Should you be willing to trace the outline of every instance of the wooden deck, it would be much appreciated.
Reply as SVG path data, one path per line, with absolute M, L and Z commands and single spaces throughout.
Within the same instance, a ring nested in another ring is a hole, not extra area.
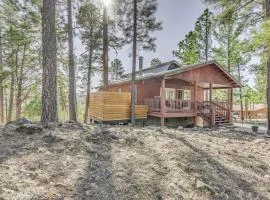
M 155 99 L 146 99 L 145 104 L 149 106 L 149 111 L 147 115 L 162 118 L 171 118 L 190 117 L 194 117 L 198 116 L 202 118 L 209 124 L 214 126 L 231 122 L 231 112 L 230 107 L 228 102 L 222 102 L 218 103 L 218 102 L 203 101 L 203 102 L 188 100 L 175 100 L 165 99 L 163 106 L 160 97 Z
M 197 115 L 197 112 L 195 108 L 195 102 L 193 101 L 172 100 L 165 100 L 165 105 L 164 112 L 162 115 L 161 110 L 161 104 L 160 99 L 156 98 L 158 99 L 146 99 L 145 104 L 149 106 L 149 111 L 148 115 L 150 116 L 159 117 L 171 118 L 184 117 L 193 117 Z

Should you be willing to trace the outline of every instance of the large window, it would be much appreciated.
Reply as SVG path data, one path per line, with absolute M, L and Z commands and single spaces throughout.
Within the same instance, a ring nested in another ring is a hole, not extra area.
M 184 90 L 180 89 L 178 90 L 177 91 L 177 99 L 182 100 L 191 100 L 192 96 L 191 98 L 191 90 Z
M 166 88 L 165 91 L 166 95 L 165 93 L 165 98 L 168 99 L 173 99 L 171 100 L 175 99 L 175 89 L 173 88 Z
M 182 100 L 191 100 L 191 90 L 184 90 L 184 99 Z

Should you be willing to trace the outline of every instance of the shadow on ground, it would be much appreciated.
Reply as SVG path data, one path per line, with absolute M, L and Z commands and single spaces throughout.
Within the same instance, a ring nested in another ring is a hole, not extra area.
M 189 174 L 194 174 L 198 181 L 201 181 L 202 185 L 197 188 L 201 190 L 208 191 L 211 195 L 211 199 L 229 199 L 240 200 L 244 199 L 251 200 L 257 200 L 268 199 L 267 197 L 261 196 L 258 192 L 253 189 L 253 183 L 245 180 L 243 176 L 234 171 L 230 170 L 224 166 L 222 164 L 207 153 L 193 145 L 184 138 L 182 137 L 178 137 L 172 134 L 168 134 L 169 137 L 180 141 L 192 150 L 186 162 L 189 164 L 186 170 Z
M 111 165 L 111 142 L 116 138 L 105 128 L 101 127 L 97 127 L 94 131 L 94 133 L 91 133 L 85 138 L 87 142 L 91 143 L 92 147 L 88 152 L 88 162 L 87 166 L 84 170 L 85 173 L 81 177 L 81 178 L 77 180 L 76 192 L 74 196 L 78 199 L 108 199 L 112 200 L 117 199 L 116 196 L 112 179 L 112 171 L 109 169 Z

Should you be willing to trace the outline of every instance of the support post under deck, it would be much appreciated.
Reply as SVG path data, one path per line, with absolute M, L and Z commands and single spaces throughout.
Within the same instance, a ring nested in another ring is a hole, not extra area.
M 230 95 L 229 104 L 229 120 L 231 124 L 232 122 L 232 117 L 233 103 L 233 89 L 231 86 L 230 90 L 230 94 L 229 97 Z
M 161 105 L 161 126 L 164 126 L 165 124 L 165 117 L 164 119 L 165 111 L 165 79 L 162 79 L 161 86 L 161 103 L 160 101 Z

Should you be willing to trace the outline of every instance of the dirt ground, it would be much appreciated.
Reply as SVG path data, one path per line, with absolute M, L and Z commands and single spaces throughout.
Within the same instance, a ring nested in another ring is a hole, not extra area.
M 15 131 L 13 127 L 2 127 L 0 133 L 0 199 L 30 199 L 43 200 L 62 199 L 121 200 L 138 199 L 142 200 L 201 199 L 228 199 L 232 200 L 245 199 L 251 200 L 262 199 L 270 199 L 270 139 L 258 136 L 235 132 L 229 129 L 171 129 L 163 127 L 154 127 L 134 128 L 127 126 L 76 125 L 66 123 L 45 130 L 41 133 L 28 134 Z

